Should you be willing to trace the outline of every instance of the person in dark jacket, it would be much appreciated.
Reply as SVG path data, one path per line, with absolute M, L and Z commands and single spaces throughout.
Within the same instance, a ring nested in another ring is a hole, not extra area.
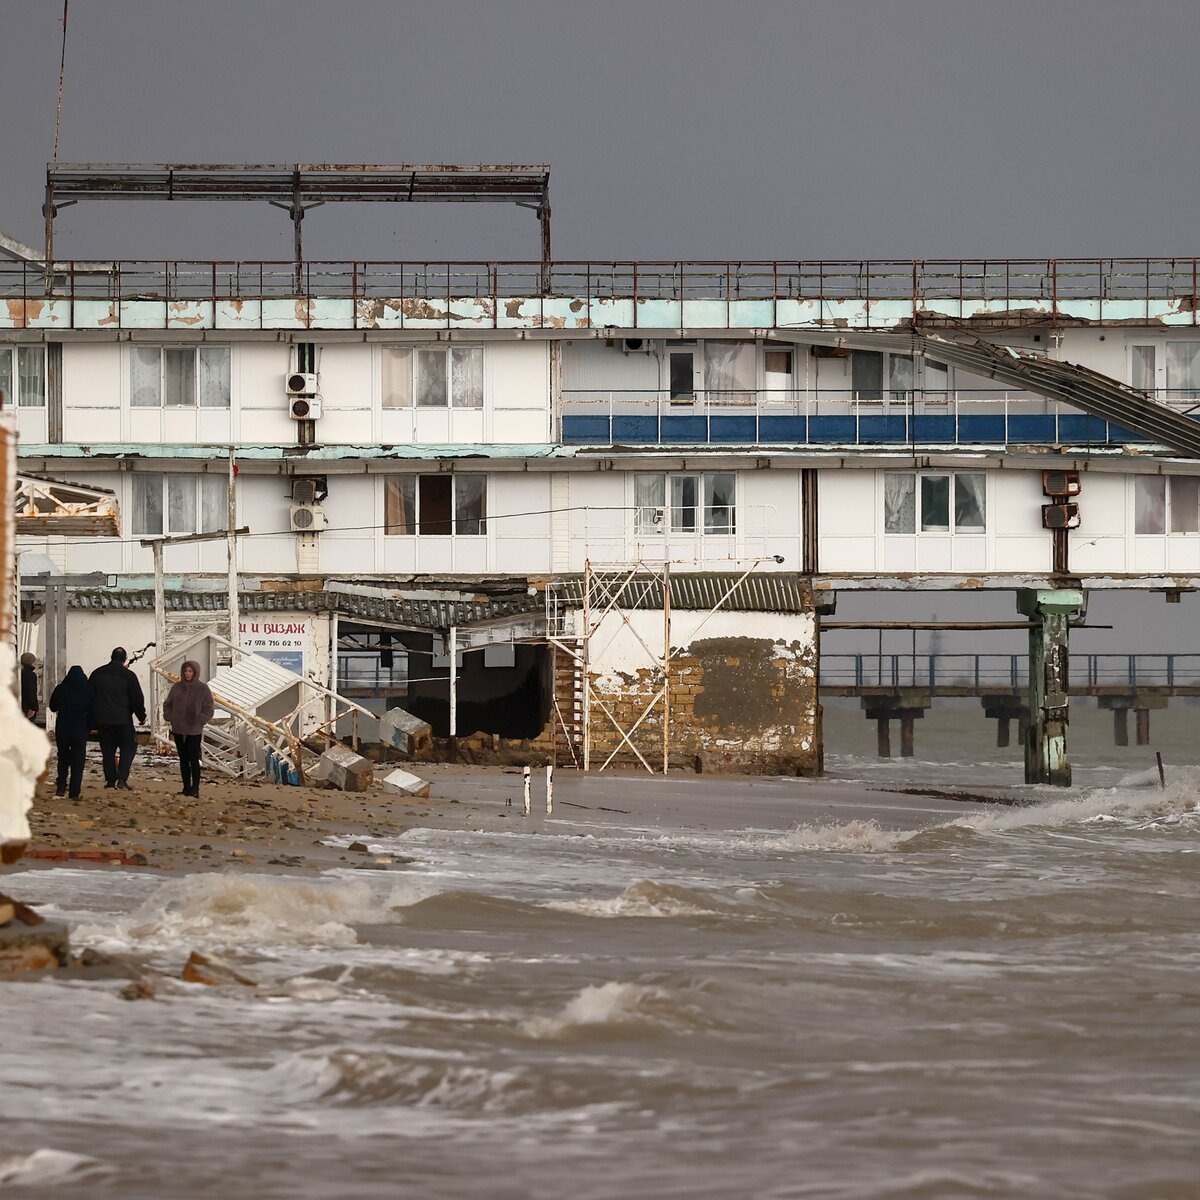
M 127 654 L 124 648 L 118 647 L 112 651 L 110 662 L 94 671 L 89 679 L 94 695 L 94 718 L 100 740 L 106 788 L 129 789 L 128 779 L 137 748 L 134 718 L 143 725 L 146 720 L 145 702 L 140 684 L 135 674 L 126 666 Z
M 79 800 L 85 759 L 87 739 L 94 720 L 94 697 L 92 688 L 81 666 L 76 665 L 71 667 L 64 679 L 55 687 L 47 705 L 57 716 L 54 729 L 57 751 L 57 769 L 56 796 L 67 794 L 73 800 Z
M 178 753 L 184 795 L 198 799 L 201 767 L 200 752 L 204 727 L 212 718 L 214 711 L 214 701 L 208 686 L 201 681 L 198 663 L 187 661 L 182 664 L 180 680 L 172 686 L 163 704 L 163 715 L 171 729 Z
M 24 715 L 31 721 L 36 720 L 39 707 L 39 688 L 36 670 L 37 662 L 36 656 L 28 652 L 21 655 L 20 687 L 21 691 L 21 705 Z

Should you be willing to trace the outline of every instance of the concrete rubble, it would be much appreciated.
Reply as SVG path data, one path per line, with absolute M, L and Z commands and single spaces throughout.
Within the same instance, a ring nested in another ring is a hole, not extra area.
M 414 716 L 401 708 L 396 707 L 388 710 L 379 721 L 379 740 L 385 745 L 397 750 L 411 758 L 432 747 L 432 730 L 430 724 Z
M 321 754 L 310 774 L 314 779 L 323 780 L 342 790 L 352 792 L 363 792 L 370 789 L 374 781 L 374 764 L 350 748 L 341 744 L 332 746 Z
M 382 779 L 382 790 L 389 794 L 402 794 L 427 799 L 430 793 L 430 783 L 413 774 L 396 768 Z

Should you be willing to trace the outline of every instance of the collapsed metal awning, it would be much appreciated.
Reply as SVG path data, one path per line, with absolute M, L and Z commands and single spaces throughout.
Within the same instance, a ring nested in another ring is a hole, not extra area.
M 19 536 L 117 537 L 120 533 L 118 502 L 114 491 L 22 474 L 18 475 L 14 499 L 15 531 Z

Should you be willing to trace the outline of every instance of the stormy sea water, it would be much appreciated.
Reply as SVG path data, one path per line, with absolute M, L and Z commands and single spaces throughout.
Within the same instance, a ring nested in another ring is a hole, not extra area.
M 1110 753 L 1100 738 L 1069 792 L 1021 788 L 1015 752 L 986 750 L 975 713 L 975 753 L 951 760 L 967 729 L 925 736 L 944 762 L 830 755 L 828 780 L 724 781 L 716 777 L 559 779 L 557 816 L 514 821 L 508 833 L 417 829 L 371 850 L 414 860 L 386 871 L 336 870 L 317 876 L 53 869 L 22 872 L 21 896 L 75 923 L 75 942 L 134 956 L 175 975 L 190 948 L 216 950 L 265 982 L 256 994 L 182 985 L 151 1002 L 124 1002 L 115 983 L 41 980 L 5 989 L 0 1067 L 0 1190 L 23 1196 L 154 1198 L 465 1197 L 891 1198 L 1028 1197 L 1182 1200 L 1200 1195 L 1200 934 L 1200 773 L 1182 709 L 1165 790 L 1145 785 L 1146 748 Z M 899 789 L 1003 789 L 1029 806 L 983 806 Z

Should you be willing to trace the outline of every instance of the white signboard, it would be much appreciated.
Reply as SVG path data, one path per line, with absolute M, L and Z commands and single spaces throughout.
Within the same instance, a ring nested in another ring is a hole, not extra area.
M 260 655 L 304 677 L 311 631 L 309 620 L 274 619 L 262 620 L 257 619 L 240 622 L 240 645 L 243 650 Z

